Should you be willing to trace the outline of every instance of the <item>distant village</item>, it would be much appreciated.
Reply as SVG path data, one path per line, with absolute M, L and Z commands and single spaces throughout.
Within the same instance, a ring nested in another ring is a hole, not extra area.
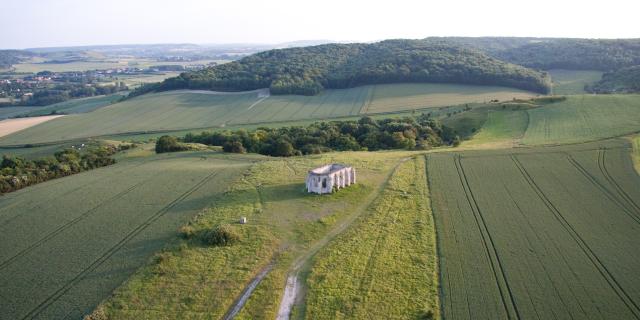
M 8 77 L 0 80 L 0 106 L 21 105 L 45 105 L 70 99 L 97 95 L 114 93 L 119 91 L 130 90 L 123 80 L 138 76 L 142 77 L 160 74 L 167 72 L 177 72 L 199 70 L 217 64 L 213 61 L 208 64 L 200 64 L 186 65 L 176 64 L 151 66 L 147 68 L 131 67 L 112 68 L 101 70 L 57 72 L 45 71 L 27 75 L 20 78 Z

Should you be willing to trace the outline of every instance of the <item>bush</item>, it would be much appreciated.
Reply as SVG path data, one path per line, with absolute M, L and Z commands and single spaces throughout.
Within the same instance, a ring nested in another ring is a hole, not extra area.
M 185 226 L 181 226 L 178 230 L 180 237 L 186 240 L 192 239 L 196 232 L 194 228 L 190 225 L 183 225 Z
M 229 225 L 221 225 L 216 227 L 201 234 L 201 240 L 204 244 L 212 246 L 229 246 L 241 240 L 241 236 L 236 227 Z
M 187 146 L 179 142 L 176 137 L 169 136 L 165 135 L 160 137 L 156 143 L 155 149 L 156 153 L 162 153 L 171 152 L 184 151 L 189 150 Z

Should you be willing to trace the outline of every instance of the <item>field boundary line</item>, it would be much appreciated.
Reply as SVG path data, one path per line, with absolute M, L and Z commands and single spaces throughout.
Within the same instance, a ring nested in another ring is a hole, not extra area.
M 634 211 L 640 212 L 640 206 L 634 201 L 632 197 L 631 198 L 618 183 L 610 173 L 607 168 L 605 159 L 606 155 L 606 149 L 600 149 L 598 155 L 598 164 L 601 171 L 605 177 L 623 199 L 626 202 L 633 207 Z
M 96 269 L 123 247 L 127 243 L 161 217 L 165 215 L 167 212 L 192 194 L 218 174 L 220 169 L 214 171 L 192 187 L 165 206 L 152 215 L 130 232 L 123 238 L 79 273 L 62 287 L 57 290 L 20 319 L 33 319 L 46 309 L 50 305 L 56 301 L 72 288 L 75 284 L 81 280 L 90 272 Z
M 462 165 L 460 155 L 454 155 L 454 164 L 458 173 L 459 178 L 465 192 L 465 196 L 474 216 L 479 231 L 493 270 L 496 282 L 500 293 L 504 308 L 507 314 L 507 318 L 511 319 L 515 316 L 516 319 L 521 319 L 512 291 L 510 287 L 503 267 L 492 237 L 488 229 L 486 222 L 471 188 L 466 174 Z M 507 292 L 510 304 L 507 304 L 505 296 L 505 289 Z M 502 289 L 503 284 L 505 288 Z M 490 249 L 488 244 L 490 244 Z M 499 270 L 500 276 L 498 274 Z
M 557 208 L 544 193 L 541 188 L 537 185 L 529 173 L 516 156 L 512 155 L 511 158 L 527 182 L 549 210 L 578 245 L 585 254 L 614 291 L 631 312 L 636 319 L 640 319 L 640 308 L 636 303 L 626 292 L 619 283 L 575 229 L 571 225 Z
M 445 308 L 446 303 L 445 298 L 443 282 L 443 272 L 442 265 L 440 261 L 442 250 L 440 243 L 442 240 L 437 228 L 436 221 L 436 211 L 433 204 L 434 203 L 432 195 L 432 181 L 431 177 L 429 173 L 429 164 L 431 160 L 432 154 L 425 154 L 425 171 L 427 183 L 429 202 L 432 215 L 435 237 L 436 257 L 437 271 L 439 304 L 440 312 L 441 319 L 446 319 Z

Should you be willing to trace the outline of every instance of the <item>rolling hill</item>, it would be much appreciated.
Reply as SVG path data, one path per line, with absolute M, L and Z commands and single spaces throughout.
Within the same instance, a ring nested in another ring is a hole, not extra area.
M 347 88 L 370 84 L 410 82 L 431 82 L 506 86 L 543 93 L 550 92 L 550 82 L 547 74 L 498 60 L 478 51 L 450 43 L 419 40 L 388 40 L 376 43 L 332 44 L 305 47 L 271 50 L 251 55 L 235 62 L 208 68 L 204 70 L 182 74 L 178 77 L 168 79 L 158 86 L 147 87 L 147 90 L 200 89 L 228 91 L 237 91 L 270 88 L 272 94 L 289 94 L 316 95 L 324 89 Z

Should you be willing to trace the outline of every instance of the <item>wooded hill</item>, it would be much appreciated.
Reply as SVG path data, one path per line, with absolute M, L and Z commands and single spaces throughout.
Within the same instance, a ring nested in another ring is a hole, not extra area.
M 212 67 L 196 72 L 184 73 L 177 77 L 168 79 L 159 85 L 145 87 L 143 91 L 163 91 L 177 89 L 198 89 L 228 91 L 240 91 L 269 87 L 272 94 L 291 94 L 314 95 L 325 89 L 334 88 L 347 88 L 370 84 L 410 82 L 429 82 L 503 86 L 523 89 L 543 93 L 549 92 L 551 84 L 548 74 L 499 60 L 477 50 L 448 42 L 428 40 L 388 40 L 376 43 L 330 44 L 316 46 L 271 50 L 255 54 L 234 62 Z
M 435 37 L 426 39 L 427 41 L 452 43 L 480 50 L 497 59 L 532 68 L 546 70 L 554 69 L 610 71 L 625 67 L 640 65 L 640 39 L 588 39 L 566 38 L 484 37 Z
M 585 88 L 588 91 L 594 93 L 631 93 L 640 92 L 640 65 L 631 67 L 624 68 L 611 72 L 605 73 L 600 81 Z

